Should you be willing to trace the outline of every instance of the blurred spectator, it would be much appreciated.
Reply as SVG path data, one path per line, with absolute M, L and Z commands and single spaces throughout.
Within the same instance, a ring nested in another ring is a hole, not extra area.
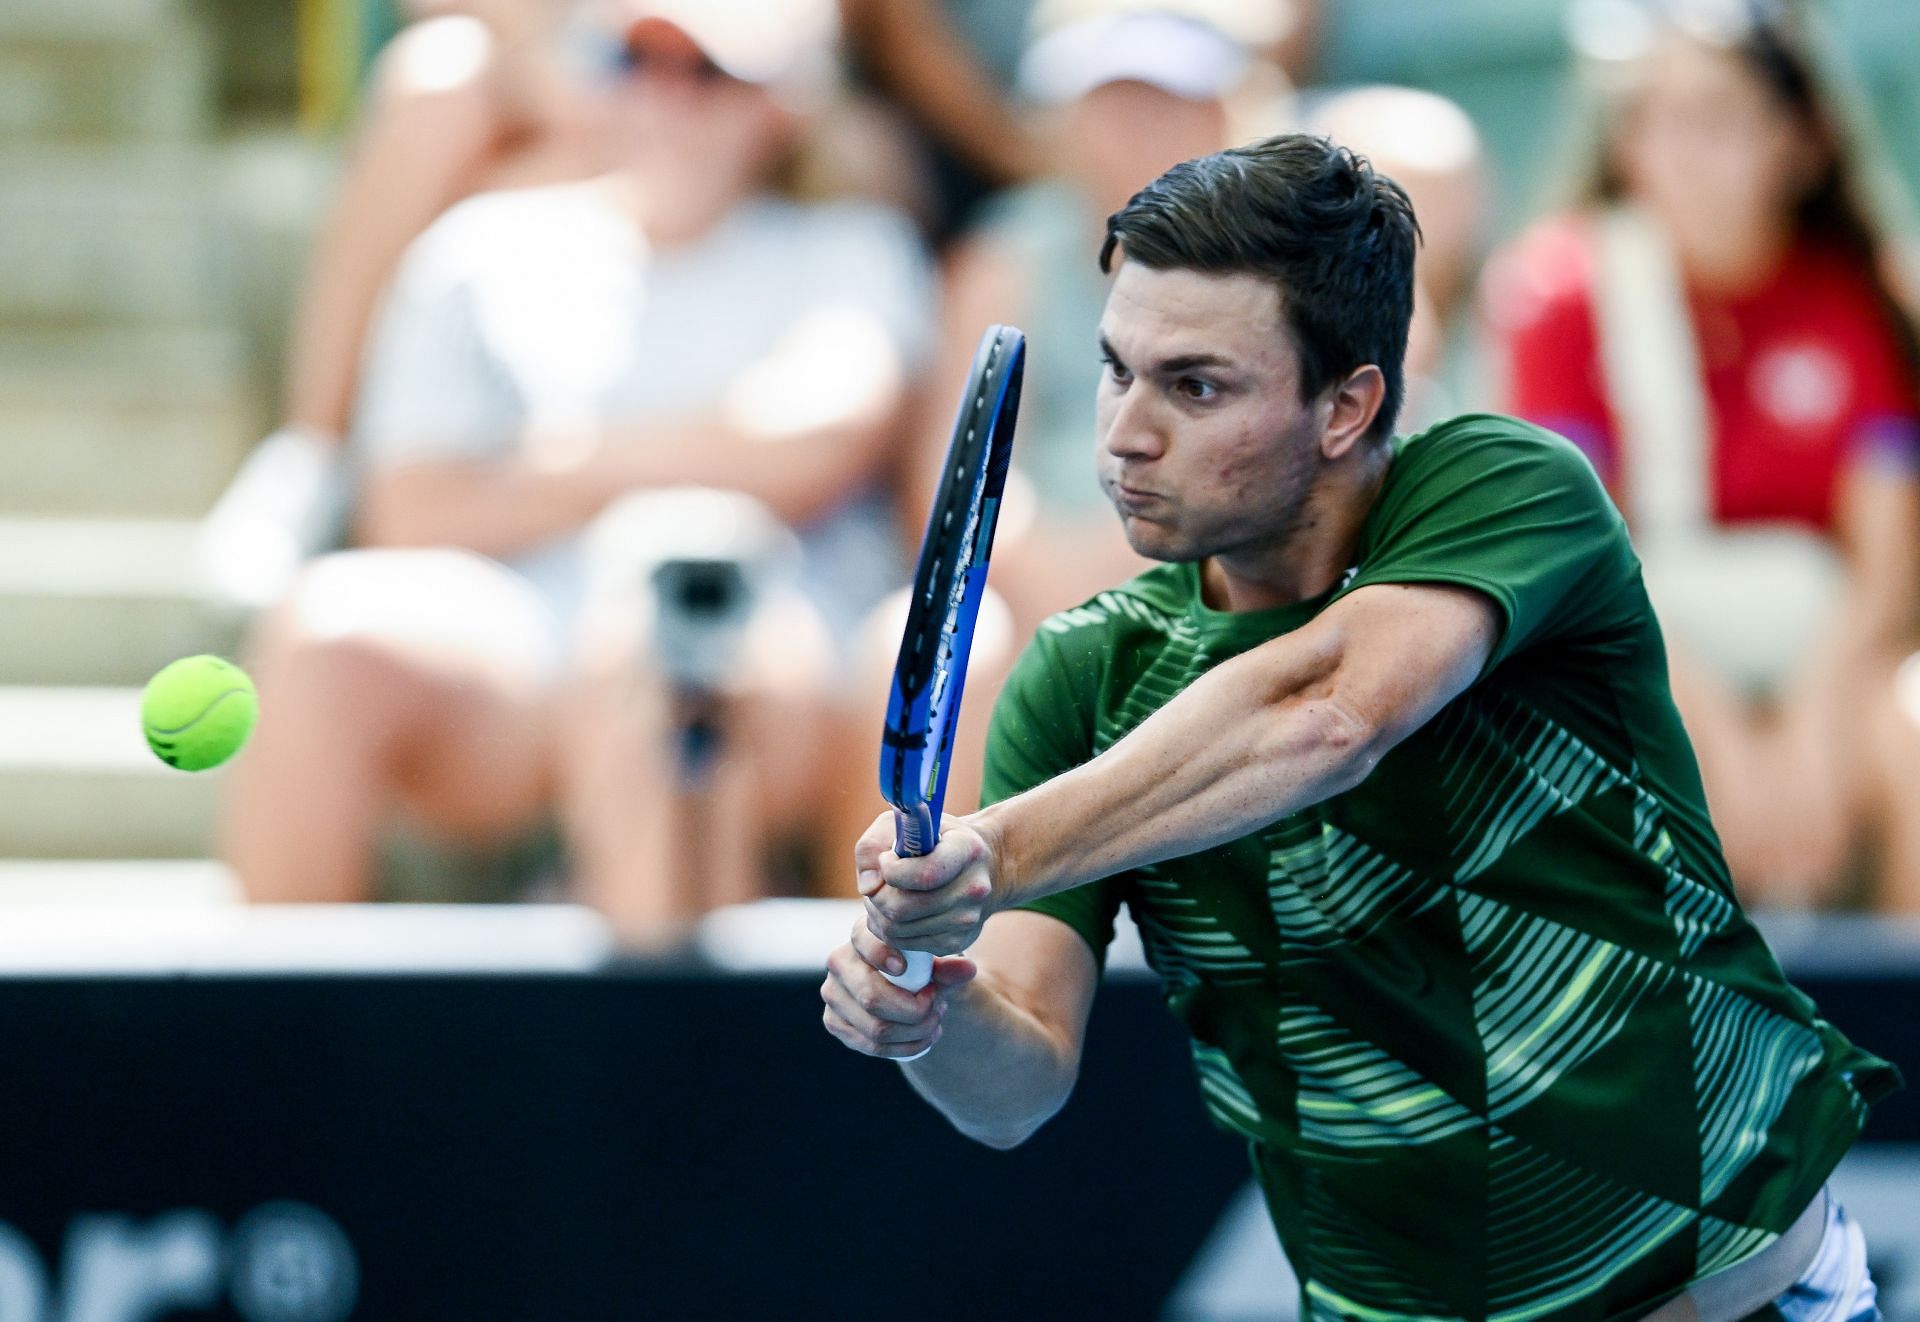
M 865 204 L 798 205 L 768 191 L 798 146 L 806 112 L 828 92 L 833 21 L 829 0 L 643 0 L 616 42 L 629 73 L 608 97 L 607 148 L 619 169 L 597 181 L 473 197 L 439 219 L 406 254 L 375 337 L 355 437 L 365 476 L 357 533 L 368 548 L 319 560 L 259 632 L 255 659 L 268 719 L 233 778 L 226 852 L 251 895 L 268 900 L 366 898 L 380 829 L 401 814 L 442 839 L 510 842 L 555 813 L 566 836 L 577 888 L 636 943 L 670 939 L 705 906 L 760 892 L 768 855 L 813 816 L 832 642 L 902 575 L 896 528 L 874 481 L 887 462 L 906 380 L 932 313 L 921 251 L 903 220 Z M 609 509 L 624 496 L 690 484 L 747 494 L 800 532 L 799 591 L 767 585 L 726 670 L 693 690 L 665 664 L 681 649 L 654 631 L 646 582 L 588 563 L 587 545 L 630 559 L 638 543 L 681 538 L 696 562 L 743 539 L 774 560 L 778 548 L 738 506 L 708 494 Z M 584 607 L 590 576 L 614 585 Z
M 1030 31 L 1060 29 L 1082 19 L 1119 12 L 1176 12 L 1230 31 L 1277 62 L 1295 80 L 1307 77 L 1317 52 L 1321 23 L 1319 0 L 841 0 L 857 73 L 889 98 L 885 104 L 863 97 L 840 120 L 842 149 L 830 166 L 833 179 L 912 210 L 942 247 L 972 225 L 978 208 L 1000 188 L 1028 181 L 1048 169 L 1047 153 L 1011 105 L 1017 95 L 1018 70 Z
M 1005 33 L 1020 34 L 1030 0 L 839 0 L 857 76 L 881 96 L 854 95 L 842 103 L 828 128 L 822 165 L 827 186 L 877 197 L 912 212 L 937 244 L 949 240 L 974 205 L 997 189 L 1024 181 L 1040 167 L 1037 146 L 1010 102 L 1003 48 Z
M 1477 284 L 1491 200 L 1482 141 L 1474 123 L 1457 103 L 1432 92 L 1397 86 L 1364 86 L 1326 95 L 1307 115 L 1307 127 L 1367 157 L 1376 169 L 1404 187 L 1412 202 L 1422 231 L 1416 271 L 1416 297 L 1406 365 L 1407 391 L 1400 429 L 1411 433 L 1459 411 L 1478 395 L 1470 361 L 1472 292 Z
M 360 128 L 333 211 L 319 237 L 295 334 L 285 410 L 287 424 L 338 437 L 350 423 L 364 337 L 376 303 L 406 246 L 452 203 L 474 192 L 587 177 L 602 166 L 591 124 L 594 71 L 566 58 L 563 46 L 566 0 L 415 0 L 411 7 L 423 15 L 390 42 L 375 64 Z
M 201 552 L 204 575 L 219 600 L 249 608 L 263 607 L 283 592 L 299 561 L 337 539 L 348 490 L 338 442 L 352 417 L 368 322 L 402 252 L 447 206 L 479 191 L 585 178 L 604 165 L 594 121 L 611 51 L 597 20 L 620 0 L 404 0 L 413 21 L 385 48 L 376 64 L 361 128 L 336 204 L 319 235 L 295 324 L 282 426 L 256 449 L 207 522 Z M 961 163 L 973 194 L 1024 178 L 1034 167 L 1034 146 L 938 0 L 839 0 L 847 35 L 870 74 L 950 164 Z M 910 136 L 869 101 L 839 98 L 815 128 L 822 146 L 794 164 L 795 179 L 812 193 L 862 195 L 915 208 L 936 233 L 943 204 Z
M 320 230 L 294 326 L 281 428 L 258 448 L 207 522 L 201 555 L 210 584 L 223 599 L 245 606 L 263 606 L 283 590 L 300 560 L 337 536 L 347 490 L 339 444 L 351 421 L 366 333 L 377 302 L 406 246 L 455 201 L 483 190 L 584 178 L 601 168 L 590 103 L 595 71 L 563 57 L 564 20 L 572 0 L 412 0 L 415 21 L 389 43 L 375 65 L 360 128 L 332 211 Z
M 956 244 L 948 260 L 941 341 L 903 499 L 902 519 L 917 542 L 933 498 L 953 413 L 982 331 L 995 321 L 1013 324 L 1029 333 L 1028 355 L 1013 463 L 995 541 L 992 595 L 978 625 L 948 794 L 951 811 L 966 811 L 976 803 L 985 722 L 1012 655 L 1044 618 L 1148 567 L 1128 545 L 1095 475 L 1094 399 L 1102 369 L 1096 335 L 1109 284 L 1096 263 L 1107 216 L 1170 165 L 1228 146 L 1227 97 L 1244 79 L 1251 59 L 1245 47 L 1217 28 L 1173 12 L 1137 12 L 1123 5 L 1039 28 L 1020 71 L 1023 95 L 1051 122 L 1041 136 L 1052 152 L 1049 176 L 991 202 L 980 226 Z M 875 705 L 857 719 L 841 761 L 860 777 L 856 788 L 843 791 L 836 839 L 854 840 L 879 808 L 872 786 L 873 743 L 905 612 L 904 598 L 890 601 L 868 623 L 859 693 Z
M 1026 0 L 1027 33 L 1058 32 L 1086 19 L 1128 14 L 1175 14 L 1231 35 L 1262 63 L 1277 68 L 1289 85 L 1304 86 L 1315 80 L 1324 20 L 1322 0 Z M 958 6 L 969 0 L 952 0 Z
M 1691 3 L 1648 10 L 1642 27 L 1609 26 L 1611 93 L 1588 204 L 1539 224 L 1500 258 L 1488 281 L 1488 312 L 1503 343 L 1511 410 L 1566 434 L 1587 451 L 1630 519 L 1671 647 L 1673 680 L 1735 877 L 1751 902 L 1798 905 L 1834 901 L 1863 838 L 1878 848 L 1882 906 L 1920 908 L 1920 749 L 1911 652 L 1920 597 L 1920 425 L 1914 336 L 1878 272 L 1885 237 L 1855 199 L 1850 148 L 1795 28 L 1770 5 Z

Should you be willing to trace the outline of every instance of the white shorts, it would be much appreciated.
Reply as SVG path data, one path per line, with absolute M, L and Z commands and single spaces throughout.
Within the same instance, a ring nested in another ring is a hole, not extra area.
M 1764 1251 L 1729 1269 L 1695 1282 L 1682 1296 L 1648 1316 L 1645 1322 L 1819 1322 L 1881 1322 L 1874 1285 L 1868 1273 L 1865 1243 L 1860 1229 L 1826 1187 L 1786 1232 Z M 1807 1264 L 1796 1279 L 1788 1276 L 1801 1261 Z M 1782 1292 L 1781 1280 L 1792 1280 Z
M 1826 1224 L 1815 1259 L 1796 1283 L 1774 1301 L 1772 1308 L 1784 1322 L 1880 1322 L 1882 1315 L 1877 1304 L 1877 1290 L 1869 1273 L 1864 1238 L 1858 1223 L 1850 1218 L 1836 1198 L 1826 1191 Z

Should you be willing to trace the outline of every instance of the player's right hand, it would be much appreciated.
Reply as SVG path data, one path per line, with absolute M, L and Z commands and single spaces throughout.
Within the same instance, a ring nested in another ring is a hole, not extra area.
M 825 1006 L 822 1019 L 828 1032 L 852 1050 L 880 1058 L 905 1059 L 922 1053 L 940 1040 L 950 994 L 972 980 L 978 968 L 963 956 L 935 959 L 932 981 L 918 992 L 906 992 L 882 976 L 881 968 L 904 969 L 900 954 L 871 933 L 863 916 L 855 925 L 850 942 L 831 952 L 821 993 Z

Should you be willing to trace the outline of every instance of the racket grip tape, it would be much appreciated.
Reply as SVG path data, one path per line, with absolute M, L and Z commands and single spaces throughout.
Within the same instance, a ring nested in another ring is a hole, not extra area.
M 938 829 L 928 805 L 919 805 L 911 814 L 895 808 L 896 852 L 900 857 L 919 857 L 931 851 L 938 837 Z M 902 951 L 907 963 L 903 974 L 882 973 L 895 985 L 911 992 L 918 992 L 931 981 L 933 956 L 928 952 Z

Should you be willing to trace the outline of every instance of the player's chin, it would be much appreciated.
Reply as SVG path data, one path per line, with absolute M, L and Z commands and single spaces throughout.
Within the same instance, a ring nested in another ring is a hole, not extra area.
M 1149 559 L 1166 562 L 1179 562 L 1199 558 L 1191 546 L 1191 539 L 1185 537 L 1173 526 L 1136 515 L 1123 513 L 1121 517 L 1123 532 L 1130 547 L 1136 554 Z

